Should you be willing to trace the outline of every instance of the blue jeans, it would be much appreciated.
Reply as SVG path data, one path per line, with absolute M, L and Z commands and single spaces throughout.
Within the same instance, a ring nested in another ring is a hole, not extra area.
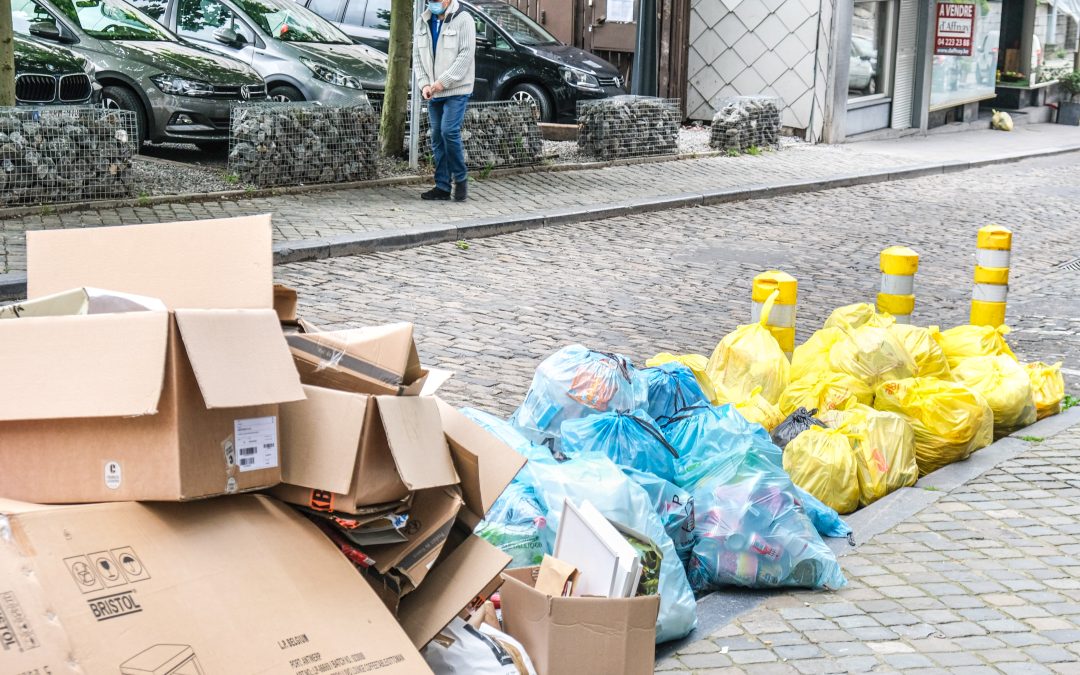
M 435 182 L 437 188 L 451 192 L 451 178 L 455 183 L 467 180 L 467 173 L 461 136 L 461 128 L 469 95 L 460 95 L 433 99 L 428 102 L 428 111 L 432 134 L 431 141 L 435 170 Z

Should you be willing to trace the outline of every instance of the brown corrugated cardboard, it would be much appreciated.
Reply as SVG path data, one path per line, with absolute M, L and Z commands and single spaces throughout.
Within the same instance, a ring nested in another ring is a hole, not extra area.
M 413 325 L 408 322 L 388 325 L 337 331 L 289 335 L 288 340 L 298 370 L 304 383 L 357 393 L 381 395 L 418 395 L 423 388 L 426 372 L 420 364 L 413 336 Z
M 273 305 L 272 252 L 270 215 L 157 224 L 27 232 L 28 298 L 33 299 L 79 287 L 87 286 L 159 298 L 171 309 L 271 309 Z
M 374 569 L 381 575 L 393 574 L 400 582 L 400 595 L 404 595 L 419 587 L 438 558 L 462 505 L 460 493 L 456 486 L 421 490 L 416 492 L 408 516 L 409 520 L 405 530 L 408 540 L 404 542 L 366 547 L 364 551 L 375 560 Z
M 274 284 L 273 289 L 273 305 L 280 322 L 284 325 L 294 326 L 298 324 L 297 310 L 298 296 L 297 291 L 290 287 L 280 284 Z
M 399 501 L 412 491 L 455 484 L 459 481 L 442 430 L 437 401 L 428 397 L 375 397 L 304 385 L 308 400 L 282 406 L 283 435 L 289 440 L 283 458 L 283 483 L 274 494 L 286 501 L 317 509 L 354 513 L 364 506 Z
M 500 593 L 503 621 L 506 631 L 522 643 L 540 675 L 560 675 L 564 673 L 581 673 L 642 675 L 652 673 L 655 656 L 655 626 L 659 608 L 659 596 L 646 596 L 622 599 L 610 598 L 554 597 L 538 592 L 534 587 L 537 567 L 504 571 Z
M 68 316 L 115 313 L 137 311 L 163 311 L 167 309 L 162 301 L 152 298 L 92 288 L 79 288 L 31 300 L 22 301 L 0 307 L 0 319 L 41 317 L 46 316 Z
M 574 583 L 578 575 L 578 569 L 572 565 L 545 553 L 539 568 L 534 587 L 538 592 L 555 597 L 569 596 L 572 592 Z
M 280 481 L 277 423 L 278 403 L 304 397 L 272 309 L 239 311 L 179 310 L 175 313 L 145 312 L 69 317 L 26 318 L 0 322 L 0 371 L 5 373 L 0 402 L 0 495 L 47 503 L 135 500 L 184 500 L 268 487 Z
M 361 672 L 412 674 L 430 672 L 407 636 L 349 563 L 316 528 L 288 509 L 266 497 L 240 496 L 226 500 L 184 505 L 131 503 L 23 509 L 4 518 L 9 535 L 0 540 L 0 631 L 0 672 L 9 673 L 237 673 L 279 673 L 283 675 L 342 675 Z

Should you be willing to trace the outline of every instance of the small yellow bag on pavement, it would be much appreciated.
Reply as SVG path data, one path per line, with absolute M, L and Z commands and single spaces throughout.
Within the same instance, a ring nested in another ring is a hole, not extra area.
M 852 329 L 867 325 L 882 327 L 887 327 L 895 323 L 895 318 L 890 314 L 877 312 L 875 305 L 870 303 L 857 303 L 837 308 L 830 315 L 824 324 L 824 328 L 848 328 Z
M 845 336 L 840 328 L 830 327 L 815 331 L 807 341 L 795 347 L 792 358 L 790 372 L 790 381 L 794 382 L 802 379 L 808 375 L 817 373 L 827 364 L 831 349 L 838 342 L 843 340 Z
M 646 361 L 646 367 L 655 367 L 670 362 L 678 362 L 689 368 L 693 373 L 702 391 L 712 404 L 718 405 L 724 402 L 717 394 L 707 373 L 708 358 L 699 354 L 682 354 L 678 355 L 664 352 L 657 354 Z
M 888 327 L 882 327 L 870 322 L 857 328 L 843 330 L 844 336 L 833 345 L 829 353 L 829 366 L 831 370 L 848 374 L 873 387 L 882 382 L 913 377 L 916 369 L 915 362 L 904 346 Z
M 1031 382 L 1038 420 L 1059 413 L 1064 396 L 1064 381 L 1061 371 L 1061 362 L 1050 365 L 1040 362 L 1023 364 Z
M 873 399 L 873 389 L 859 379 L 847 374 L 834 372 L 825 367 L 817 370 L 791 383 L 784 391 L 779 402 L 779 408 L 786 417 L 798 408 L 817 409 L 823 413 L 830 410 L 845 409 L 859 403 L 870 405 Z
M 1011 356 L 1000 355 L 965 358 L 952 371 L 954 381 L 961 383 L 982 396 L 993 410 L 995 435 L 1000 437 L 1035 422 L 1037 418 L 1030 378 L 1024 368 Z
M 962 325 L 943 331 L 938 331 L 931 326 L 931 332 L 948 359 L 950 367 L 954 368 L 962 359 L 978 356 L 995 356 L 1001 354 L 1017 359 L 1003 337 L 1011 331 L 1008 327 L 1003 325 L 998 327 L 967 325 Z
M 786 356 L 775 338 L 766 327 L 768 318 L 779 292 L 775 290 L 764 304 L 759 322 L 740 326 L 723 338 L 717 346 L 708 363 L 707 373 L 715 388 L 740 401 L 748 399 L 756 388 L 760 387 L 762 396 L 768 401 L 775 404 L 788 383 L 790 365 Z
M 760 424 L 769 432 L 786 418 L 778 407 L 764 398 L 761 394 L 761 387 L 754 389 L 750 397 L 742 401 L 733 402 L 736 410 L 750 422 Z
M 859 487 L 859 504 L 864 507 L 900 488 L 915 485 L 919 475 L 915 452 L 915 439 L 913 427 L 899 414 L 881 411 L 861 404 L 847 410 L 830 412 L 821 417 L 823 422 L 848 436 L 856 462 Z
M 992 112 L 991 123 L 992 128 L 996 130 L 1007 131 L 1005 132 L 1012 131 L 1014 127 L 1014 123 L 1009 113 L 1003 111 L 993 110 Z
M 961 384 L 934 378 L 910 378 L 881 384 L 877 389 L 873 405 L 876 409 L 899 414 L 911 424 L 915 434 L 915 451 L 920 477 L 952 462 L 965 459 L 973 452 L 990 444 L 993 439 L 993 412 L 983 397 Z
M 934 334 L 930 329 L 906 324 L 893 324 L 889 329 L 898 339 L 912 358 L 915 364 L 915 377 L 936 377 L 942 379 L 951 379 L 951 374 L 948 359 L 941 347 L 935 339 Z
M 783 467 L 794 483 L 841 514 L 851 513 L 859 506 L 859 490 L 856 461 L 848 437 L 839 430 L 812 426 L 789 442 L 783 452 Z

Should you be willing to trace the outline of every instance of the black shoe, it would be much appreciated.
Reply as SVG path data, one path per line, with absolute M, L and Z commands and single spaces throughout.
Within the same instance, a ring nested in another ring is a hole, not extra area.
M 453 198 L 456 201 L 461 202 L 466 200 L 468 195 L 468 179 L 459 182 L 455 182 Z
M 451 192 L 436 187 L 421 194 L 421 198 L 425 200 L 451 200 Z

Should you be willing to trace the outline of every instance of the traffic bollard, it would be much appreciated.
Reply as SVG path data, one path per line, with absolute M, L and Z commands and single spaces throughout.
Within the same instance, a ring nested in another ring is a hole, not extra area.
M 914 278 L 918 269 L 919 255 L 912 249 L 902 246 L 893 246 L 883 250 L 880 255 L 881 286 L 877 299 L 877 311 L 890 313 L 898 323 L 907 324 L 911 323 L 911 317 L 915 305 L 914 286 Z
M 780 292 L 771 310 L 767 327 L 789 359 L 793 354 L 795 338 L 797 290 L 797 280 L 789 274 L 776 270 L 770 270 L 755 276 L 752 286 L 752 311 L 751 320 L 756 323 L 760 321 L 762 307 L 774 290 Z
M 978 230 L 976 260 L 970 318 L 970 324 L 997 327 L 1005 323 L 1012 238 L 1012 232 L 1007 228 L 996 225 L 988 225 Z

